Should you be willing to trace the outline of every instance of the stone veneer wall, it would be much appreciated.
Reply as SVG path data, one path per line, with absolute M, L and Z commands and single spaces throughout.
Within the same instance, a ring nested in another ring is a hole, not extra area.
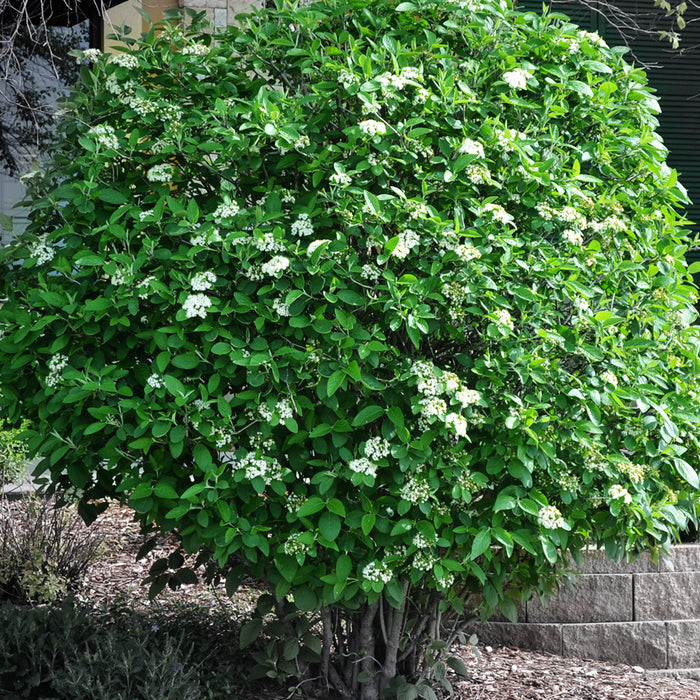
M 547 602 L 531 599 L 519 612 L 521 621 L 515 624 L 496 619 L 476 626 L 475 630 L 481 642 L 492 646 L 505 645 L 539 650 L 564 656 L 619 662 L 646 668 L 680 672 L 691 671 L 685 675 L 700 676 L 700 545 L 678 545 L 672 549 L 669 558 L 654 564 L 647 554 L 631 564 L 617 564 L 606 559 L 604 553 L 596 550 L 587 553 L 572 590 L 565 589 Z

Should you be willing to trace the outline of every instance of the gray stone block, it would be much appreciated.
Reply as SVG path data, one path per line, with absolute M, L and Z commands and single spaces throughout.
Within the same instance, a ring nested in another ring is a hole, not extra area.
M 667 572 L 663 573 L 634 574 L 634 619 L 639 621 L 648 620 L 670 620 L 700 618 L 700 572 Z
M 700 619 L 672 621 L 666 622 L 668 639 L 668 668 L 700 668 Z
M 613 622 L 608 623 L 562 624 L 562 652 L 563 656 L 602 660 L 651 668 L 667 668 L 666 631 L 664 622 Z
M 494 647 L 501 646 L 512 646 L 520 648 L 530 649 L 558 655 L 562 655 L 562 644 L 561 625 L 555 624 L 542 624 L 487 622 L 483 623 L 475 623 L 468 631 L 477 635 L 480 644 L 489 645 Z
M 597 549 L 591 548 L 582 552 L 582 566 L 577 569 L 582 573 L 587 574 L 610 573 L 616 574 L 631 573 L 654 572 L 658 570 L 658 565 L 653 562 L 649 553 L 645 552 L 632 562 L 616 562 L 607 558 L 604 549 Z
M 535 597 L 526 604 L 527 623 L 556 622 L 612 622 L 633 620 L 633 576 L 625 574 L 584 574 L 574 581 L 572 590 L 564 588 L 556 596 L 541 602 Z
M 669 677 L 674 678 L 700 680 L 700 668 L 670 668 L 668 669 L 657 669 L 649 670 L 647 675 L 651 677 Z
M 663 559 L 659 561 L 659 572 L 679 572 L 700 571 L 700 544 L 684 544 L 674 546 L 670 551 L 670 555 L 668 559 Z

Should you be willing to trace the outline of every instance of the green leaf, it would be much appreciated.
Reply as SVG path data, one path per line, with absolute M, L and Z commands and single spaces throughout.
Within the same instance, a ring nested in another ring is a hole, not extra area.
M 465 677 L 469 677 L 469 672 L 466 666 L 463 661 L 459 658 L 454 656 L 450 656 L 446 658 L 445 663 L 458 675 Z
M 351 572 L 353 567 L 351 558 L 347 554 L 343 554 L 338 557 L 336 564 L 336 574 L 339 581 L 346 581 Z
M 294 601 L 300 610 L 309 612 L 317 610 L 319 603 L 318 598 L 313 590 L 307 586 L 303 586 L 294 589 Z
M 297 517 L 307 517 L 321 511 L 325 506 L 325 501 L 317 496 L 312 496 L 304 502 L 297 511 Z
M 171 484 L 164 482 L 160 482 L 155 485 L 153 489 L 153 493 L 159 498 L 168 499 L 172 500 L 178 498 L 178 494 Z
M 194 447 L 193 454 L 194 460 L 199 469 L 205 472 L 209 471 L 213 466 L 212 456 L 208 448 L 200 443 Z
M 334 513 L 326 511 L 321 516 L 319 523 L 319 530 L 322 536 L 330 541 L 334 541 L 340 532 L 341 528 L 341 519 Z
M 377 419 L 385 413 L 385 409 L 383 407 L 376 405 L 372 405 L 364 408 L 356 415 L 352 422 L 352 426 L 355 427 L 365 425 Z
M 262 631 L 263 625 L 263 621 L 261 617 L 257 617 L 242 626 L 239 639 L 239 645 L 241 649 L 245 649 L 256 641 L 259 637 Z
M 490 548 L 491 542 L 491 533 L 487 530 L 483 530 L 478 533 L 474 539 L 471 550 L 470 558 L 475 559 L 482 555 L 486 550 Z
M 112 204 L 123 204 L 129 201 L 126 196 L 119 192 L 115 190 L 111 189 L 101 190 L 98 194 L 98 198 L 102 201 Z
M 518 502 L 516 498 L 509 493 L 505 492 L 501 492 L 497 497 L 494 506 L 494 512 L 497 512 L 505 510 L 513 510 L 516 506 Z
M 342 370 L 337 370 L 332 373 L 327 382 L 327 394 L 329 397 L 336 393 L 336 392 L 341 386 L 344 383 L 346 376 L 345 372 Z
M 684 460 L 679 458 L 674 458 L 673 461 L 676 470 L 680 475 L 689 485 L 695 489 L 700 489 L 700 478 L 697 471 L 688 463 Z
M 361 523 L 361 529 L 365 536 L 369 536 L 370 533 L 374 527 L 376 520 L 376 516 L 372 513 L 365 513 L 362 518 Z

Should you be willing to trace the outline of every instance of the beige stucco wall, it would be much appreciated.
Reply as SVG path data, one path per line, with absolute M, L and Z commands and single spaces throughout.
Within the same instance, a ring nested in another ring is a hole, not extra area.
M 128 0 L 109 9 L 104 24 L 104 46 L 107 51 L 115 43 L 106 38 L 118 28 L 124 25 L 131 27 L 133 35 L 138 36 L 147 29 L 148 24 L 139 13 L 138 9 L 143 10 L 154 22 L 162 19 L 164 10 L 172 8 L 190 8 L 198 12 L 205 11 L 209 21 L 216 30 L 222 29 L 234 22 L 236 15 L 247 11 L 253 6 L 262 7 L 264 0 Z
M 179 0 L 179 6 L 182 8 L 190 8 L 196 11 L 206 11 L 207 18 L 215 29 L 221 29 L 228 25 L 233 24 L 235 19 L 236 15 L 249 11 L 252 6 L 260 7 L 264 4 L 263 0 Z

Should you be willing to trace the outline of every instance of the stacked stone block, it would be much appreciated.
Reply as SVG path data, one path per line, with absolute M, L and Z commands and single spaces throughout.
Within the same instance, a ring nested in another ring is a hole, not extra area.
M 498 619 L 478 625 L 475 630 L 483 644 L 506 645 L 539 650 L 564 656 L 612 661 L 653 669 L 700 675 L 700 545 L 679 545 L 672 550 L 669 558 L 655 564 L 648 555 L 630 564 L 617 564 L 606 559 L 604 553 L 596 550 L 586 553 L 580 573 L 570 590 L 565 589 L 549 601 L 531 600 L 520 609 L 520 621 L 515 624 Z

